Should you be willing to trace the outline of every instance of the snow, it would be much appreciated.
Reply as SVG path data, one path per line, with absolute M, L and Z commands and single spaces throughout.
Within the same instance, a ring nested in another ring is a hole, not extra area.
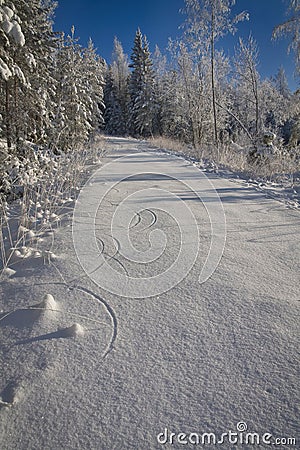
M 2 20 L 1 27 L 6 34 L 9 34 L 13 26 L 13 24 L 8 20 L 4 20 L 3 22 Z
M 37 67 L 37 64 L 35 59 L 33 55 L 33 53 L 32 55 L 31 53 L 26 56 L 27 62 L 29 67 L 32 68 L 32 69 Z M 45 100 L 46 98 L 46 93 L 45 92 L 42 96 Z
M 199 229 L 199 249 L 195 263 L 181 281 L 171 289 L 151 297 L 119 296 L 102 288 L 101 267 L 97 286 L 83 271 L 74 249 L 71 224 L 66 219 L 51 234 L 43 233 L 43 250 L 48 245 L 48 252 L 58 256 L 43 265 L 43 258 L 17 258 L 11 268 L 17 273 L 2 277 L 0 285 L 0 336 L 1 340 L 0 367 L 0 450 L 26 449 L 79 450 L 143 450 L 181 448 L 179 443 L 160 445 L 156 437 L 167 428 L 170 434 L 236 431 L 238 423 L 245 422 L 250 432 L 269 433 L 274 437 L 299 437 L 298 417 L 299 369 L 299 211 L 274 199 L 242 180 L 233 179 L 206 171 L 209 182 L 204 184 L 203 174 L 187 160 L 150 149 L 146 143 L 127 139 L 109 139 L 111 152 L 102 163 L 111 163 L 111 169 L 122 168 L 121 161 L 114 162 L 116 157 L 125 157 L 122 173 L 107 169 L 94 174 L 88 184 L 92 197 L 87 199 L 91 204 L 105 194 L 93 223 L 100 259 L 103 255 L 115 272 L 140 279 L 140 292 L 145 288 L 145 279 L 165 270 L 176 260 L 181 241 L 178 225 L 167 212 L 170 206 L 185 202 Z M 163 242 L 150 237 L 164 232 L 166 240 L 164 253 L 149 263 L 127 261 L 111 229 L 112 219 L 121 203 L 123 210 L 136 211 L 129 224 L 116 222 L 118 232 L 123 225 L 127 228 L 133 246 L 142 256 L 152 249 L 155 257 Z M 226 244 L 219 265 L 207 281 L 199 285 L 199 276 L 210 250 L 214 225 L 208 212 L 219 208 L 214 188 L 221 199 L 226 218 Z M 189 263 L 195 245 L 192 232 L 186 240 L 182 264 Z M 91 217 L 87 214 L 80 217 L 85 233 L 90 233 Z M 139 171 L 130 179 L 119 181 L 120 177 L 133 171 Z M 169 171 L 173 178 L 159 176 L 160 167 Z M 188 233 L 184 214 L 182 229 Z M 191 190 L 188 183 L 196 184 L 197 189 Z M 223 448 L 232 448 L 226 442 Z
M 12 37 L 17 45 L 24 46 L 25 44 L 25 38 L 20 25 L 18 22 L 19 19 L 11 8 L 7 6 L 2 6 L 0 12 L 0 25 L 3 31 L 8 35 Z M 3 3 L 0 3 L 0 7 L 1 5 Z M 15 20 L 14 18 L 15 15 Z
M 57 303 L 56 302 L 51 294 L 46 294 L 43 299 L 42 302 L 36 305 L 35 308 L 43 310 L 52 310 L 54 311 L 58 309 Z
M 62 330 L 62 333 L 64 337 L 80 337 L 84 336 L 84 329 L 80 324 L 76 323 L 71 326 Z
M 25 44 L 25 38 L 20 26 L 18 22 L 14 20 L 12 22 L 13 26 L 9 33 L 14 39 L 17 45 L 24 46 Z
M 24 85 L 28 84 L 26 82 L 26 78 L 22 70 L 18 66 L 14 65 L 13 72 L 14 70 L 14 73 Z
M 14 13 L 12 9 L 7 6 L 3 6 L 2 10 L 7 17 L 8 20 L 12 19 L 14 15 Z
M 16 271 L 8 267 L 7 266 L 4 270 L 3 268 L 3 275 L 8 275 L 6 276 L 10 277 L 16 274 Z
M 2 79 L 6 81 L 12 76 L 12 72 L 11 71 L 5 62 L 0 58 L 0 72 Z

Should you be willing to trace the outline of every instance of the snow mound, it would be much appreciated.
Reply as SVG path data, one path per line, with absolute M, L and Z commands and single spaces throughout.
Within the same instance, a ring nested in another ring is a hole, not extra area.
M 57 302 L 55 301 L 53 296 L 50 294 L 46 294 L 41 302 L 33 307 L 34 308 L 39 309 L 43 310 L 56 311 L 59 309 L 58 306 Z
M 20 225 L 19 230 L 20 233 L 23 234 L 28 233 L 30 230 L 26 227 L 22 225 Z
M 21 255 L 24 259 L 29 258 L 32 256 L 32 249 L 30 247 L 22 246 L 20 249 L 20 251 Z
M 26 238 L 30 239 L 33 239 L 35 236 L 35 234 L 33 230 L 31 230 L 27 233 Z
M 40 306 L 45 308 L 46 309 L 55 309 L 57 308 L 57 304 L 54 298 L 51 294 L 45 294 L 45 295 L 41 303 L 40 302 Z
M 14 257 L 18 258 L 22 258 L 23 257 L 20 251 L 19 250 L 15 250 L 13 254 L 14 256 Z
M 78 323 L 74 323 L 73 325 L 62 330 L 61 331 L 62 336 L 65 337 L 82 337 L 84 334 L 84 328 Z
M 46 251 L 43 252 L 44 261 L 50 263 L 52 261 L 57 259 L 57 256 L 51 251 L 46 250 Z
M 16 274 L 16 271 L 8 267 L 7 266 L 4 270 L 3 268 L 2 274 L 8 276 L 6 277 L 11 277 Z

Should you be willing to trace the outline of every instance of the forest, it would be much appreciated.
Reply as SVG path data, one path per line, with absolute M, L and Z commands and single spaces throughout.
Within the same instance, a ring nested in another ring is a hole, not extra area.
M 234 170 L 269 178 L 287 177 L 291 180 L 299 168 L 300 121 L 299 99 L 300 91 L 290 92 L 283 66 L 269 79 L 262 79 L 258 71 L 259 49 L 254 36 L 250 35 L 247 41 L 239 37 L 234 57 L 230 58 L 220 48 L 224 35 L 238 32 L 238 22 L 250 19 L 245 11 L 232 18 L 233 0 L 184 0 L 182 38 L 176 41 L 169 40 L 168 48 L 164 51 L 158 48 L 151 54 L 146 36 L 138 29 L 133 43 L 131 56 L 126 55 L 118 38 L 114 39 L 112 56 L 109 65 L 97 52 L 91 39 L 86 48 L 79 44 L 74 25 L 68 35 L 52 31 L 56 5 L 54 1 L 33 0 L 28 4 L 20 0 L 0 0 L 0 183 L 1 201 L 22 196 L 28 186 L 38 185 L 43 180 L 53 181 L 54 171 L 59 172 L 57 166 L 66 166 L 60 162 L 80 159 L 87 149 L 93 146 L 101 134 L 149 139 L 156 145 L 180 149 L 201 159 L 206 158 L 217 167 L 222 164 Z M 273 39 L 286 35 L 290 40 L 289 50 L 295 55 L 295 74 L 300 74 L 300 4 L 299 0 L 289 0 L 289 19 L 274 29 Z M 73 177 L 65 169 L 64 178 Z

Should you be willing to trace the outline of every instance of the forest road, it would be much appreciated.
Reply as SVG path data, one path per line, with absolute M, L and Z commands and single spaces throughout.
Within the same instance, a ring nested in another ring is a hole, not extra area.
M 270 439 L 295 437 L 298 405 L 299 382 L 296 375 L 299 368 L 299 313 L 300 219 L 299 212 L 288 208 L 242 182 L 223 178 L 213 173 L 201 172 L 185 159 L 148 149 L 146 143 L 118 139 L 110 141 L 114 150 L 108 159 L 108 164 L 97 172 L 81 200 L 80 214 L 89 216 L 95 230 L 95 239 L 101 242 L 102 260 L 97 252 L 93 255 L 93 235 L 88 233 L 81 241 L 87 223 L 75 230 L 75 243 L 83 266 L 97 284 L 110 292 L 108 296 L 118 319 L 118 337 L 111 357 L 115 382 L 105 392 L 106 411 L 116 410 L 104 448 L 110 448 L 112 435 L 117 448 L 180 448 L 193 432 L 213 432 L 217 437 L 229 430 L 245 432 L 239 422 L 246 423 L 249 431 L 273 435 Z M 114 396 L 116 385 L 120 396 L 116 406 Z M 178 433 L 186 433 L 186 438 L 178 437 Z M 85 252 L 91 242 L 91 252 Z
M 79 263 L 57 262 L 57 268 L 67 280 L 78 279 L 63 292 L 74 295 L 73 306 L 80 302 L 82 313 L 107 322 L 106 333 L 93 335 L 96 324 L 72 351 L 57 346 L 57 363 L 52 367 L 51 395 L 41 395 L 38 414 L 31 401 L 32 414 L 22 413 L 38 431 L 39 439 L 29 434 L 19 418 L 19 428 L 7 422 L 7 436 L 15 436 L 10 445 L 7 440 L 4 449 L 21 448 L 34 449 L 39 441 L 43 449 L 139 450 L 193 448 L 251 448 L 266 448 L 269 444 L 295 449 L 293 438 L 299 443 L 299 309 L 300 219 L 299 211 L 291 209 L 247 185 L 244 181 L 221 177 L 214 173 L 202 172 L 184 159 L 150 148 L 147 143 L 132 140 L 111 138 L 105 164 L 95 172 L 81 192 L 75 207 L 73 225 L 73 242 Z M 98 305 L 92 310 L 91 295 Z M 43 425 L 37 416 L 45 417 Z M 68 364 L 63 364 L 64 357 L 68 357 Z

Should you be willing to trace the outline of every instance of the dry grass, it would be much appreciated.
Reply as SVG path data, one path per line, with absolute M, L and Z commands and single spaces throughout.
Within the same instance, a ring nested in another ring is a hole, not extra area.
M 263 157 L 259 159 L 251 161 L 249 157 L 250 147 L 242 147 L 236 144 L 232 144 L 220 146 L 218 153 L 213 145 L 204 145 L 200 148 L 196 149 L 189 145 L 173 139 L 164 137 L 156 137 L 149 139 L 149 143 L 154 147 L 166 150 L 198 160 L 209 165 L 211 164 L 215 165 L 218 160 L 218 167 L 227 169 L 249 177 L 262 179 L 269 181 L 279 182 L 290 180 L 290 185 L 293 185 L 296 176 L 299 177 L 300 167 L 300 159 L 288 154 L 281 153 L 275 154 L 270 157 Z
M 42 240 L 38 238 L 48 230 L 58 226 L 66 213 L 66 206 L 75 199 L 87 175 L 87 170 L 92 166 L 98 163 L 104 153 L 105 143 L 104 137 L 95 137 L 95 141 L 84 149 L 78 149 L 72 153 L 64 154 L 54 157 L 46 167 L 42 167 L 39 173 L 35 175 L 33 183 L 30 177 L 21 180 L 21 195 L 15 201 L 10 201 L 2 195 L 0 199 L 0 270 L 8 267 L 19 249 L 30 248 L 29 252 L 39 251 Z M 16 183 L 20 183 L 20 179 L 16 179 Z M 16 187 L 12 182 L 12 190 Z

